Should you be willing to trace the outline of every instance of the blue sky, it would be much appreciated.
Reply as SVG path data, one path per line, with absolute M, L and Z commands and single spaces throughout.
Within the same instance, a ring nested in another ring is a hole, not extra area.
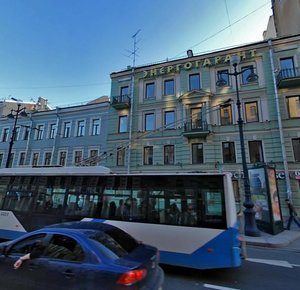
M 133 49 L 133 36 L 138 30 L 136 65 L 142 65 L 186 55 L 186 50 L 191 48 L 196 54 L 261 40 L 271 14 L 271 0 L 0 0 L 0 99 L 12 97 L 25 101 L 36 100 L 40 96 L 46 98 L 52 107 L 83 103 L 104 95 L 110 95 L 110 73 L 121 70 L 132 64 L 130 53 Z

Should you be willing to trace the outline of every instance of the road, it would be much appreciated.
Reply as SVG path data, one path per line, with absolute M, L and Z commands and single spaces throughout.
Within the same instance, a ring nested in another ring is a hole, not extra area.
M 299 283 L 300 271 L 300 238 L 287 247 L 283 248 L 268 248 L 247 246 L 247 257 L 243 262 L 241 267 L 232 269 L 200 270 L 189 269 L 177 267 L 162 266 L 165 272 L 165 281 L 164 290 L 194 290 L 205 289 L 236 290 L 234 289 L 248 290 L 253 289 L 258 290 L 262 289 L 279 290 L 286 289 L 293 290 L 300 289 Z

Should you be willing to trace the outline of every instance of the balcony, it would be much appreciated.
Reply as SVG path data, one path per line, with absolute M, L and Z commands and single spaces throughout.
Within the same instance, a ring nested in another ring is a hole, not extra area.
M 184 126 L 183 136 L 184 136 L 188 138 L 193 138 L 206 137 L 210 132 L 208 129 L 208 127 L 207 122 L 200 120 L 193 120 L 195 121 L 190 121 L 185 123 Z
M 292 68 L 290 69 L 286 69 L 280 70 L 280 71 L 277 76 L 277 87 L 280 88 L 285 88 L 300 87 L 300 69 L 298 68 Z
M 112 101 L 111 105 L 116 109 L 118 110 L 128 108 L 130 107 L 131 100 L 128 95 L 122 95 L 120 96 L 112 97 Z

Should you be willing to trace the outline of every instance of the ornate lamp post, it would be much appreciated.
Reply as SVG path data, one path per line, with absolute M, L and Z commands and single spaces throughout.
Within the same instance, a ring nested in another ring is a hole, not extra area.
M 26 117 L 27 117 L 27 113 L 25 112 L 26 108 L 25 107 L 21 108 L 21 104 L 18 104 L 18 108 L 16 110 L 12 109 L 11 112 L 7 117 L 11 119 L 14 119 L 14 124 L 9 145 L 8 153 L 5 167 L 8 168 L 10 167 L 10 163 L 12 148 L 15 140 L 16 130 L 17 123 L 19 116 Z
M 216 86 L 223 86 L 228 83 L 223 79 L 221 75 L 224 74 L 235 77 L 236 93 L 237 99 L 236 106 L 237 104 L 238 117 L 237 124 L 238 122 L 241 152 L 243 171 L 243 176 L 245 196 L 244 204 L 243 204 L 245 208 L 244 212 L 245 224 L 245 235 L 250 236 L 260 236 L 260 233 L 256 225 L 254 206 L 251 196 L 249 177 L 247 164 L 246 159 L 245 146 L 244 142 L 243 121 L 241 111 L 241 104 L 239 95 L 238 82 L 238 76 L 242 74 L 248 70 L 252 70 L 247 79 L 248 82 L 252 82 L 257 80 L 258 76 L 254 73 L 252 68 L 247 68 L 241 71 L 237 71 L 237 67 L 241 58 L 237 55 L 233 55 L 231 59 L 231 63 L 234 69 L 233 73 L 226 72 L 222 72 L 218 79 Z

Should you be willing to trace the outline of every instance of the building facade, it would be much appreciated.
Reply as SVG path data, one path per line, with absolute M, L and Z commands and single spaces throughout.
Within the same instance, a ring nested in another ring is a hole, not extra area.
M 263 163 L 276 168 L 277 179 L 282 205 L 287 196 L 292 197 L 296 206 L 300 206 L 300 105 L 299 101 L 300 91 L 300 75 L 299 71 L 300 55 L 300 35 L 286 37 L 201 55 L 193 55 L 193 51 L 188 51 L 188 57 L 156 64 L 132 68 L 111 74 L 111 105 L 109 112 L 107 151 L 112 154 L 106 165 L 115 171 L 131 173 L 146 172 L 182 172 L 199 171 L 210 172 L 227 171 L 232 172 L 237 197 L 241 191 L 242 164 L 237 105 L 237 87 L 241 104 L 241 116 L 244 122 L 243 126 L 247 164 L 249 169 Z M 234 72 L 230 62 L 232 55 L 239 55 L 240 64 L 236 67 L 239 73 L 237 78 L 238 88 L 235 84 L 235 78 L 227 74 Z M 253 73 L 259 77 L 252 82 L 248 81 Z M 220 86 L 220 79 L 224 86 Z
M 107 97 L 102 97 L 97 100 L 84 105 L 71 107 L 59 108 L 52 110 L 41 111 L 37 110 L 29 110 L 26 105 L 27 116 L 18 115 L 17 121 L 15 113 L 15 118 L 9 118 L 4 115 L 0 120 L 0 167 L 4 167 L 35 166 L 71 166 L 102 165 L 106 163 L 106 152 L 107 118 L 109 102 Z M 14 105 L 10 105 L 11 109 L 16 110 L 19 102 L 15 102 Z M 12 150 L 7 164 L 9 148 Z M 13 135 L 13 143 L 10 142 Z M 14 124 L 15 126 L 15 131 L 13 134 Z
M 280 37 L 286 36 L 295 35 L 300 33 L 300 24 L 299 20 L 300 14 L 300 0 L 295 0 L 291 1 L 287 0 L 272 0 L 272 7 L 274 20 L 277 36 Z

